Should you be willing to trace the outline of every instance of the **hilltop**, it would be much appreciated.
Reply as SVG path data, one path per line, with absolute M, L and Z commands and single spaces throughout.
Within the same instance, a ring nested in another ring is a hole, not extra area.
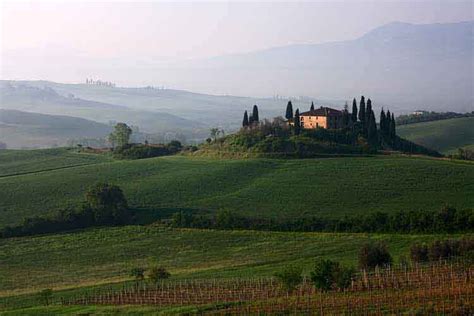
M 398 126 L 397 128 L 399 135 L 418 144 L 437 150 L 445 154 L 455 153 L 458 148 L 474 148 L 474 117 L 467 117 L 463 118 L 457 118 L 428 122 L 424 122 Z

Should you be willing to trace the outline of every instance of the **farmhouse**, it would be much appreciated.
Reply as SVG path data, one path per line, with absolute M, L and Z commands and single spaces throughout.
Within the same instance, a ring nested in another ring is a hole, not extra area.
M 302 128 L 309 129 L 323 128 L 330 129 L 337 129 L 342 127 L 342 122 L 343 112 L 338 110 L 327 107 L 320 107 L 320 108 L 300 113 L 300 123 Z

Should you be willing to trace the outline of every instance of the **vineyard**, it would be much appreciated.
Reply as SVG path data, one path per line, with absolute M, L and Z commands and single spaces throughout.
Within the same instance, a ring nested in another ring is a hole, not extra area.
M 404 312 L 415 312 L 424 314 L 443 313 L 469 315 L 474 309 L 474 268 L 471 264 L 443 262 L 424 266 L 402 267 L 379 269 L 369 273 L 364 271 L 359 272 L 348 289 L 341 291 L 320 292 L 306 278 L 294 292 L 289 293 L 282 289 L 278 281 L 272 278 L 258 279 L 201 280 L 173 281 L 163 281 L 157 284 L 151 284 L 143 282 L 117 290 L 92 291 L 82 296 L 59 300 L 62 305 L 150 305 L 158 307 L 211 305 L 215 308 L 206 309 L 206 313 L 214 315 L 269 314 L 303 314 L 307 313 L 330 314 L 386 314 L 398 314 Z

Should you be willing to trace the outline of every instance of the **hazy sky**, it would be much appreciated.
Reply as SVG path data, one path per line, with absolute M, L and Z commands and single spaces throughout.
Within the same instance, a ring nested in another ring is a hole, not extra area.
M 376 27 L 392 21 L 419 23 L 452 22 L 473 19 L 472 1 L 347 1 L 279 2 L 155 2 L 111 2 L 19 1 L 4 1 L 1 5 L 1 45 L 2 55 L 6 52 L 34 51 L 36 55 L 72 54 L 95 58 L 136 58 L 151 59 L 168 57 L 177 58 L 195 58 L 251 51 L 294 43 L 315 43 L 355 38 Z

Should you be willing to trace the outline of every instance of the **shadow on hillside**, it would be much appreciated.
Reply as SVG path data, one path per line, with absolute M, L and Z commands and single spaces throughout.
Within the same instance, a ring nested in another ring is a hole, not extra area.
M 202 215 L 210 213 L 210 211 L 205 209 L 187 208 L 133 208 L 132 211 L 135 212 L 136 217 L 135 224 L 142 225 L 148 225 L 160 220 L 166 220 L 172 218 L 173 214 L 178 212 L 182 212 L 193 215 L 198 214 L 202 214 Z

